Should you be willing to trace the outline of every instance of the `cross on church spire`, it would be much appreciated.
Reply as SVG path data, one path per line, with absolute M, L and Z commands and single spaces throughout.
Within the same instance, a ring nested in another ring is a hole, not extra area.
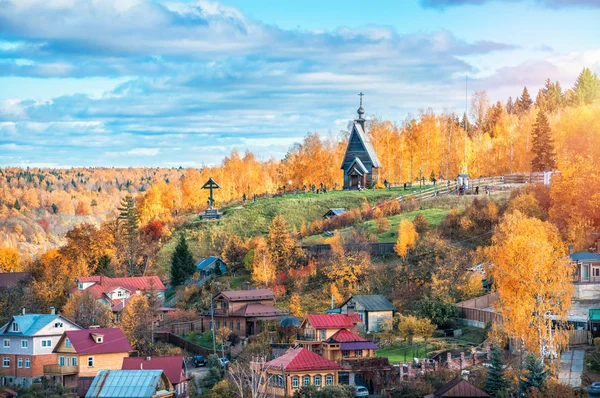
M 358 110 L 357 109 L 358 116 L 358 120 L 363 120 L 363 116 L 365 112 L 362 106 L 362 97 L 365 95 L 361 92 L 358 94 L 360 98 L 360 106 Z

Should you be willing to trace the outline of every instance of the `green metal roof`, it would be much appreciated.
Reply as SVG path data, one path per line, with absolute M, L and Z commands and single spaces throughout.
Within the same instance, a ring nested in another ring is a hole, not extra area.
M 155 395 L 160 395 L 157 391 L 163 370 L 100 370 L 94 379 L 85 397 L 103 398 L 111 397 L 134 398 L 149 398 Z
M 340 307 L 346 304 L 351 300 L 359 304 L 364 307 L 366 311 L 395 311 L 396 309 L 389 300 L 382 295 L 353 295 L 343 303 Z
M 22 315 L 14 316 L 10 322 L 4 326 L 2 334 L 5 335 L 33 336 L 36 333 L 41 329 L 52 322 L 61 315 L 56 314 L 26 314 Z M 7 326 L 13 322 L 15 322 L 19 327 L 20 332 L 12 332 L 12 328 L 8 330 Z
M 600 322 L 600 309 L 590 309 L 589 312 L 589 321 L 596 322 Z

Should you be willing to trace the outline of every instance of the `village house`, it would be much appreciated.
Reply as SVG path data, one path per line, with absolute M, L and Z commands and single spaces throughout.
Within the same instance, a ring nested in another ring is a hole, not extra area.
M 266 385 L 266 393 L 272 396 L 279 397 L 291 397 L 299 388 L 312 385 L 319 388 L 338 384 L 338 375 L 342 366 L 323 357 L 305 348 L 299 347 L 289 350 L 283 355 L 269 362 L 262 364 L 266 374 L 265 381 Z
M 361 322 L 360 317 L 356 314 L 352 315 L 340 314 L 309 314 L 302 322 L 300 326 L 301 331 L 297 336 L 296 344 L 300 346 L 311 350 L 318 353 L 322 353 L 322 343 L 329 339 L 339 331 L 343 329 L 357 333 L 357 325 Z
M 120 314 L 126 305 L 130 297 L 135 294 L 154 294 L 159 303 L 164 302 L 164 296 L 167 289 L 162 282 L 157 276 L 145 276 L 133 277 L 113 278 L 102 276 L 97 276 L 79 277 L 75 279 L 77 286 L 69 292 L 71 295 L 78 291 L 89 291 L 101 302 L 110 306 L 113 313 L 117 314 L 117 321 Z
M 173 397 L 175 393 L 174 389 L 165 373 L 160 370 L 100 370 L 94 379 L 85 397 L 96 398 L 113 398 L 117 397 L 122 398 L 166 398 Z
M 357 334 L 346 329 L 341 329 L 322 343 L 322 356 L 337 363 L 348 364 L 353 361 L 374 356 L 374 351 L 378 349 L 376 344 L 362 337 Z
M 257 289 L 253 290 L 224 291 L 217 294 L 213 297 L 214 315 L 215 329 L 227 327 L 234 333 L 241 337 L 246 337 L 259 334 L 264 330 L 265 323 L 271 321 L 276 321 L 287 313 L 274 307 L 275 299 L 275 294 L 269 289 Z M 211 310 L 204 312 L 203 323 L 204 330 L 211 330 Z
M 379 160 L 366 131 L 364 115 L 365 112 L 362 106 L 362 95 L 360 105 L 357 111 L 359 117 L 354 121 L 346 150 L 341 167 L 344 173 L 344 178 L 343 189 L 353 189 L 366 188 L 378 182 L 378 170 L 381 166 Z
M 384 325 L 393 321 L 394 314 L 397 309 L 392 304 L 389 300 L 382 295 L 352 295 L 339 306 L 339 310 L 341 314 L 347 314 L 350 312 L 357 313 L 361 320 L 362 324 L 360 331 L 368 333 L 377 332 L 381 331 Z
M 184 356 L 156 356 L 154 357 L 129 357 L 123 359 L 122 370 L 162 370 L 172 384 L 175 391 L 175 397 L 182 398 L 187 398 L 189 394 L 188 384 L 190 379 L 188 374 Z
M 466 380 L 460 377 L 456 377 L 456 378 L 441 387 L 431 394 L 425 396 L 424 398 L 432 398 L 455 397 L 489 397 L 489 394 L 470 383 Z
M 330 208 L 323 216 L 324 219 L 331 219 L 335 217 L 346 213 L 344 208 Z
M 43 373 L 55 382 L 60 381 L 62 385 L 72 387 L 77 386 L 80 396 L 84 396 L 92 380 L 97 374 L 99 370 L 121 369 L 124 358 L 128 357 L 132 349 L 126 337 L 120 328 L 96 328 L 98 329 L 72 330 L 64 332 L 53 351 L 58 357 L 58 364 L 45 367 Z
M 30 282 L 33 278 L 31 272 L 2 272 L 0 275 L 0 290 L 6 290 L 19 284 L 20 283 L 26 283 Z
M 196 267 L 197 271 L 200 275 L 199 284 L 209 278 L 213 276 L 224 275 L 227 270 L 227 266 L 223 260 L 218 257 L 214 256 L 210 256 L 204 259 L 203 259 L 196 263 Z
M 24 310 L 22 315 L 13 316 L 10 321 L 0 329 L 0 356 L 3 364 L 0 370 L 1 382 L 2 386 L 11 385 L 17 385 L 28 388 L 33 382 L 40 381 L 46 367 L 57 363 L 57 356 L 52 351 L 65 331 L 76 330 L 81 328 L 60 315 L 54 313 L 54 308 L 50 314 L 26 314 Z

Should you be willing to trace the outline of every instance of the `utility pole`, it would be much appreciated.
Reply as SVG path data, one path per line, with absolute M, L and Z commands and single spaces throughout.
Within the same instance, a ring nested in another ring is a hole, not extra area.
M 213 342 L 213 354 L 216 355 L 216 347 L 214 319 L 214 313 L 213 296 L 211 291 L 211 330 Z
M 467 148 L 468 126 L 468 75 L 466 75 L 465 78 L 465 125 L 464 148 L 464 159 L 463 172 L 464 174 L 468 174 L 467 162 Z

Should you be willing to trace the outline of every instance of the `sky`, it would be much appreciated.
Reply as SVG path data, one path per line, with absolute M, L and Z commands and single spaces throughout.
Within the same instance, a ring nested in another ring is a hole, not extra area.
M 526 84 L 534 97 L 546 79 L 559 80 L 564 88 L 570 87 L 584 66 L 600 74 L 600 0 L 314 0 L 292 1 L 270 0 L 226 0 L 222 2 L 167 0 L 0 0 L 0 166 L 34 167 L 127 166 L 197 167 L 219 164 L 234 148 L 242 152 L 248 149 L 263 159 L 282 158 L 292 145 L 310 132 L 319 132 L 323 137 L 339 135 L 356 115 L 361 91 L 368 118 L 379 118 L 399 123 L 424 110 L 465 112 L 465 79 L 468 97 L 477 90 L 486 90 L 492 101 L 518 96 Z

